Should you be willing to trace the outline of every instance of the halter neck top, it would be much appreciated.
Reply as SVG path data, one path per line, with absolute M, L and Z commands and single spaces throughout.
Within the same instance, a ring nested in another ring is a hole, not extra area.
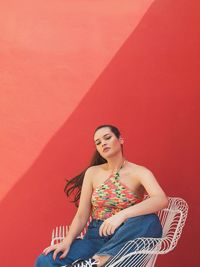
M 100 185 L 93 191 L 91 200 L 92 206 L 92 213 L 91 215 L 93 219 L 104 220 L 108 218 L 122 210 L 126 208 L 142 201 L 144 197 L 140 197 L 129 189 L 127 186 L 121 183 L 120 178 L 119 172 L 115 173 L 117 174 L 111 175 Z

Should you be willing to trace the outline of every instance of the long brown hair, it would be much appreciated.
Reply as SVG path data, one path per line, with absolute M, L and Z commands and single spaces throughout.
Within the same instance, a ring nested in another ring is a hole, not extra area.
M 74 196 L 74 200 L 73 198 L 72 202 L 75 203 L 76 207 L 78 207 L 81 191 L 82 186 L 85 173 L 88 168 L 92 166 L 100 165 L 107 162 L 99 153 L 97 150 L 94 153 L 92 158 L 88 167 L 83 170 L 80 174 L 69 180 L 67 180 L 67 182 L 65 186 L 64 191 L 68 198 L 72 193 Z M 118 139 L 119 139 L 120 135 L 120 133 L 117 127 L 113 126 L 114 125 L 104 124 L 106 125 L 101 125 L 96 128 L 94 132 L 94 134 L 95 134 L 97 130 L 102 128 L 106 127 L 110 128 L 111 132 L 113 132 Z

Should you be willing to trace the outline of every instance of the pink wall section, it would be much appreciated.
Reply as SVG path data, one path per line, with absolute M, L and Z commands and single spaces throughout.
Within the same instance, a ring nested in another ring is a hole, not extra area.
M 123 10 L 119 1 L 107 1 L 106 4 L 99 1 L 55 2 L 38 1 L 25 3 L 10 0 L 6 3 L 0 3 L 1 36 L 0 47 L 0 69 L 2 74 L 0 78 L 1 138 L 0 199 L 0 208 L 1 266 L 9 267 L 14 263 L 16 267 L 33 266 L 34 259 L 49 242 L 52 227 L 62 224 L 69 224 L 75 212 L 75 208 L 66 198 L 63 192 L 65 179 L 75 175 L 87 165 L 94 148 L 92 137 L 94 128 L 101 123 L 112 123 L 118 125 L 125 139 L 125 154 L 127 159 L 150 168 L 168 195 L 183 197 L 188 203 L 190 208 L 187 222 L 177 248 L 169 254 L 158 258 L 157 266 L 198 267 L 198 246 L 199 228 L 198 224 L 199 208 L 198 194 L 199 190 L 199 167 L 198 163 L 200 130 L 198 121 L 199 113 L 199 90 L 200 82 L 199 73 L 200 39 L 199 34 L 200 26 L 199 1 L 176 0 L 134 1 L 124 1 Z M 66 16 L 70 14 L 71 23 L 66 27 Z M 96 17 L 96 28 L 91 28 Z M 25 22 L 26 27 L 19 28 Z M 93 48 L 98 44 L 98 50 Z M 38 20 L 38 27 L 34 27 Z
M 0 125 L 1 136 L 0 145 L 2 154 L 0 174 L 1 180 L 0 201 L 18 179 L 29 167 L 52 136 L 70 115 L 90 88 L 102 71 L 109 63 L 122 44 L 135 28 L 151 4 L 153 0 L 143 0 L 133 5 L 131 0 L 126 0 L 124 6 L 120 7 L 120 1 L 115 1 L 115 9 L 112 8 L 113 1 L 103 3 L 90 1 L 62 1 L 58 2 L 54 0 L 38 1 L 9 0 L 0 4 L 1 62 L 0 60 L 1 80 L 0 104 L 2 108 L 1 121 L 6 122 Z M 11 167 L 9 161 L 13 162 Z

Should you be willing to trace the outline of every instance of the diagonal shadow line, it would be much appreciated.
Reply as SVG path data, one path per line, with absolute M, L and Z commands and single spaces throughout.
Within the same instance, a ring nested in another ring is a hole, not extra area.
M 5 191 L 4 190 L 3 191 L 3 196 L 1 196 L 1 194 L 0 193 L 1 198 L 0 196 L 0 203 L 5 196 L 6 198 L 7 193 L 9 193 L 10 189 L 11 191 L 12 189 L 16 184 L 23 176 L 24 171 L 20 176 L 18 179 L 16 176 L 16 182 L 11 186 L 7 192 L 6 192 L 5 192 L 6 191 L 6 188 L 5 190 Z M 144 11 L 142 16 L 140 20 L 141 21 L 145 14 L 147 12 L 151 5 L 154 0 L 149 0 L 151 1 L 143 1 L 149 4 L 145 4 L 146 6 L 146 7 L 142 9 L 146 10 Z M 80 102 L 81 102 L 82 96 L 78 102 L 78 104 L 76 104 L 77 107 Z M 90 87 L 87 92 L 86 93 L 86 94 L 89 93 L 90 89 Z M 97 80 L 100 75 L 101 74 L 99 74 L 97 78 Z M 114 56 L 112 57 L 114 57 L 117 52 L 115 52 Z M 139 23 L 138 21 L 137 26 Z M 38 63 L 39 62 L 35 63 L 38 64 Z M 105 66 L 104 70 L 106 68 Z M 135 30 L 135 27 L 134 28 Z
M 90 94 L 91 89 L 95 86 L 96 81 L 98 81 L 106 70 L 109 66 L 114 58 L 117 56 L 119 50 L 120 51 L 122 49 L 123 45 L 124 44 L 122 44 L 113 56 L 109 63 L 104 67 L 101 73 L 97 76 L 96 80 L 90 87 L 84 95 L 80 100 L 73 111 L 71 113 L 69 116 L 69 117 L 74 115 L 72 114 L 77 111 L 76 110 L 80 104 L 84 101 L 84 97 L 85 99 L 89 93 Z M 140 20 L 137 24 L 137 25 L 134 29 L 130 35 L 131 36 L 137 28 L 142 21 L 143 18 L 148 11 L 151 6 L 154 3 L 152 2 L 149 6 L 146 11 L 143 15 Z M 10 190 L 11 191 L 14 186 L 25 176 L 28 171 L 28 170 L 18 178 L 16 184 L 14 184 L 6 194 L 4 197 L 6 197 L 7 193 L 8 195 Z M 42 153 L 43 149 L 42 150 L 38 156 L 37 159 L 35 159 L 31 166 L 27 169 L 29 169 L 33 166 L 35 161 L 39 158 L 41 153 Z M 124 42 L 125 44 L 128 41 L 129 37 L 128 36 Z M 46 147 L 51 141 L 51 139 L 50 139 L 45 146 Z M 0 201 L 0 204 L 3 199 L 3 197 Z M 67 119 L 66 122 L 64 123 L 67 123 Z M 56 135 L 56 134 L 57 133 L 53 134 Z

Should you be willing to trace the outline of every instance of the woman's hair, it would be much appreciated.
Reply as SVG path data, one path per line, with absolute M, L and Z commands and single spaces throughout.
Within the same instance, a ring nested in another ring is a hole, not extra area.
M 92 166 L 100 165 L 107 162 L 99 153 L 97 150 L 94 153 L 92 158 L 88 167 L 81 172 L 80 174 L 69 180 L 67 180 L 67 182 L 65 186 L 64 191 L 68 198 L 73 192 L 74 196 L 74 200 L 71 201 L 78 207 L 78 205 L 80 197 L 82 185 L 85 173 L 88 168 Z M 94 132 L 95 135 L 96 131 L 102 128 L 106 127 L 110 128 L 111 132 L 113 132 L 115 136 L 119 139 L 120 135 L 119 129 L 115 127 L 115 126 L 107 124 L 103 125 L 101 125 L 96 128 Z

